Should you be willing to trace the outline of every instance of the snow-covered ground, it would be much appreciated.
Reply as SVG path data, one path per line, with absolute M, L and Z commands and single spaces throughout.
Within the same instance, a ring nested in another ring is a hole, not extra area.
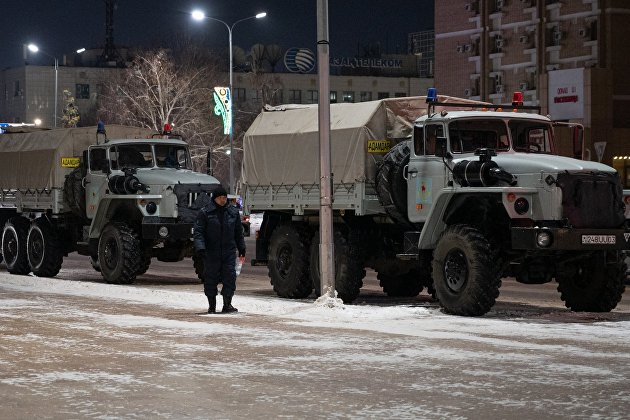
M 142 392 L 154 393 L 157 402 L 168 394 L 166 389 L 186 377 L 179 400 L 137 408 L 134 416 L 171 418 L 318 417 L 388 418 L 561 418 L 565 417 L 626 418 L 630 412 L 630 333 L 630 316 L 617 316 L 614 321 L 594 314 L 570 314 L 559 322 L 545 318 L 513 316 L 469 318 L 448 316 L 435 309 L 418 306 L 387 306 L 345 305 L 330 299 L 320 302 L 283 300 L 275 297 L 235 296 L 238 315 L 202 315 L 207 306 L 203 293 L 9 275 L 0 271 L 0 395 L 18 415 L 27 414 L 15 400 L 50 399 L 56 408 L 78 398 L 81 386 L 87 389 L 81 398 L 90 399 L 92 405 L 73 417 L 128 418 L 127 404 L 137 404 Z M 95 360 L 61 369 L 57 364 L 69 362 L 61 354 L 71 348 L 77 361 Z M 50 343 L 46 335 L 59 324 L 67 331 Z M 203 400 L 222 410 L 215 416 L 203 410 Z M 29 370 L 16 369 L 16 360 L 30 360 Z M 73 333 L 89 334 L 91 339 L 75 339 Z M 113 357 L 117 362 L 104 364 L 99 359 Z M 35 416 L 48 413 L 44 410 L 34 410 Z

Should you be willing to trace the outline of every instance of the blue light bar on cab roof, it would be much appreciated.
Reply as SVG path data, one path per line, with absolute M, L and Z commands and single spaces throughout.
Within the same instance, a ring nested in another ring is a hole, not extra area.
M 436 102 L 438 101 L 437 88 L 431 87 L 433 88 L 428 88 L 427 92 L 426 103 L 431 103 Z

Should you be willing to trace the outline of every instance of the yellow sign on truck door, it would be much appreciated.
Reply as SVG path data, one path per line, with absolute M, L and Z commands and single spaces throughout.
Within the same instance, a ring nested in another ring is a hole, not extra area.
M 61 157 L 61 166 L 65 168 L 75 168 L 80 166 L 81 157 Z
M 388 140 L 369 140 L 368 142 L 367 149 L 368 153 L 388 153 L 391 147 L 391 142 Z

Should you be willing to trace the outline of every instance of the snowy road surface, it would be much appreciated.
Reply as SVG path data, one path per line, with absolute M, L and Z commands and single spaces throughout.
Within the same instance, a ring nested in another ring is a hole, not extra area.
M 0 394 L 2 418 L 321 418 L 511 418 L 628 418 L 630 411 L 630 313 L 616 311 L 610 314 L 571 313 L 560 309 L 548 315 L 515 312 L 477 318 L 454 317 L 420 305 L 400 306 L 341 305 L 330 308 L 307 301 L 289 301 L 272 297 L 236 296 L 234 302 L 241 312 L 236 315 L 207 315 L 205 297 L 199 292 L 18 276 L 0 272 Z

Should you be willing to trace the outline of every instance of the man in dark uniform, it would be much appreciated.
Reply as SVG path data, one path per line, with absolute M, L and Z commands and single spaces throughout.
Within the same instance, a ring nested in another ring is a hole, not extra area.
M 221 185 L 212 192 L 212 200 L 198 213 L 194 228 L 194 244 L 196 252 L 204 259 L 204 292 L 208 299 L 209 305 L 208 313 L 216 313 L 216 296 L 218 292 L 218 284 L 223 283 L 222 292 L 224 305 L 222 311 L 224 313 L 237 312 L 231 303 L 236 287 L 236 277 L 235 266 L 237 249 L 239 257 L 244 260 L 246 250 L 243 233 L 243 229 L 238 209 L 228 204 L 227 191 Z

